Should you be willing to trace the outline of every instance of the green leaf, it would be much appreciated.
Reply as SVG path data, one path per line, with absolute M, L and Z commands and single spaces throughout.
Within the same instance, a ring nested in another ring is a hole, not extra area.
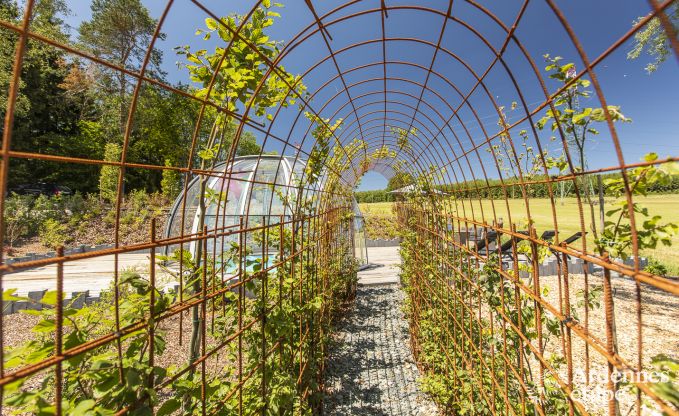
M 199 65 L 203 63 L 196 57 L 197 56 L 191 54 L 187 54 L 186 58 L 191 62 Z
M 2 292 L 2 300 L 5 301 L 11 301 L 24 300 L 26 299 L 15 295 L 17 289 L 8 289 Z
M 137 370 L 133 368 L 128 368 L 125 374 L 126 381 L 129 387 L 130 386 L 137 386 L 142 383 L 142 380 L 138 371 Z
M 34 326 L 33 329 L 34 332 L 50 332 L 55 330 L 56 328 L 56 324 L 54 320 L 50 319 L 44 319 Z
M 567 72 L 570 68 L 574 67 L 574 63 L 569 63 L 564 65 L 559 68 L 560 72 Z
M 180 408 L 181 403 L 178 399 L 173 398 L 164 402 L 158 409 L 156 413 L 157 416 L 162 416 L 169 415 L 173 413 Z
M 143 406 L 137 408 L 130 413 L 131 415 L 136 416 L 152 416 L 153 412 L 151 408 L 147 405 L 141 405 Z
M 40 303 L 47 305 L 53 306 L 56 305 L 57 301 L 57 291 L 50 291 L 46 292 L 42 299 L 41 298 Z
M 19 313 L 21 313 L 34 316 L 42 316 L 44 312 L 32 309 L 25 309 L 23 310 L 19 310 Z
M 197 154 L 201 159 L 207 160 L 210 160 L 214 158 L 214 154 L 211 149 L 204 149 L 197 152 Z
M 659 168 L 669 175 L 679 175 L 679 162 L 674 161 L 676 162 L 669 162 L 662 165 Z
M 94 386 L 94 398 L 100 398 L 108 394 L 110 391 L 112 389 L 118 385 L 118 379 L 117 375 L 112 374 L 102 380 Z
M 216 21 L 214 19 L 210 18 L 206 18 L 205 21 L 206 26 L 211 30 L 213 30 L 217 29 L 218 25 Z
M 74 408 L 69 411 L 69 414 L 73 416 L 78 416 L 82 415 L 83 416 L 87 415 L 89 411 L 93 409 L 96 404 L 96 400 L 89 399 L 88 400 L 84 400 L 78 403 Z
M 20 379 L 9 383 L 3 386 L 3 392 L 6 396 L 16 391 L 21 388 L 26 380 L 27 379 Z
M 649 153 L 644 156 L 644 160 L 647 162 L 652 162 L 658 159 L 658 157 L 657 153 L 653 152 Z
M 148 293 L 149 289 L 149 282 L 137 273 L 133 272 L 124 272 L 121 279 L 120 284 L 128 284 L 137 290 L 137 293 L 141 295 Z

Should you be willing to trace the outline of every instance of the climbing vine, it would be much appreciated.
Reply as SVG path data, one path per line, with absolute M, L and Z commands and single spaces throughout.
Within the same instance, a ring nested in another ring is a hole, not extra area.
M 103 293 L 101 301 L 78 309 L 69 305 L 63 309 L 63 328 L 59 328 L 57 301 L 63 294 L 49 291 L 41 301 L 43 310 L 26 312 L 39 315 L 35 339 L 5 352 L 5 369 L 10 372 L 41 362 L 59 351 L 73 351 L 100 337 L 108 338 L 101 346 L 68 356 L 60 369 L 63 378 L 57 379 L 50 371 L 37 388 L 21 379 L 4 387 L 3 404 L 15 414 L 55 414 L 54 393 L 57 383 L 63 385 L 61 409 L 68 414 L 109 415 L 124 411 L 134 414 L 271 414 L 308 415 L 319 410 L 325 349 L 336 313 L 354 296 L 357 268 L 353 253 L 351 191 L 339 181 L 354 155 L 366 146 L 361 140 L 347 146 L 331 146 L 331 140 L 342 121 L 333 124 L 307 113 L 311 123 L 314 146 L 301 177 L 297 178 L 292 190 L 278 194 L 290 215 L 264 219 L 253 230 L 241 229 L 239 237 L 226 242 L 224 250 L 210 253 L 204 238 L 197 239 L 189 250 L 177 250 L 166 256 L 157 256 L 158 266 L 180 286 L 182 293 L 163 291 L 136 270 L 124 274 L 118 285 Z M 187 46 L 177 48 L 196 87 L 191 90 L 196 97 L 210 101 L 220 109 L 205 106 L 204 120 L 211 125 L 206 136 L 201 138 L 196 154 L 201 171 L 213 170 L 219 161 L 233 159 L 238 142 L 230 135 L 236 131 L 233 114 L 249 106 L 256 117 L 271 120 L 270 108 L 293 105 L 306 89 L 300 79 L 279 66 L 268 75 L 269 63 L 279 55 L 281 43 L 271 40 L 266 33 L 279 15 L 267 0 L 245 21 L 237 15 L 205 20 L 206 28 L 196 32 L 205 42 L 216 36 L 231 48 L 216 46 L 212 52 Z M 169 317 L 188 313 L 192 316 L 186 332 L 189 340 L 185 361 L 167 367 L 156 364 L 171 341 L 163 323 Z M 230 195 L 207 187 L 208 175 L 201 174 L 197 234 L 209 225 L 204 216 L 209 206 L 224 211 Z M 28 301 L 10 291 L 3 293 L 4 301 Z M 133 329 L 120 335 L 120 341 L 109 331 L 117 326 Z M 63 334 L 63 344 L 55 343 L 54 334 Z
M 108 344 L 68 358 L 62 362 L 63 393 L 61 406 L 65 414 L 78 415 L 110 415 L 121 409 L 132 408 L 139 414 L 147 414 L 157 399 L 154 390 L 147 388 L 168 378 L 168 369 L 153 364 L 149 359 L 151 354 L 161 355 L 166 347 L 166 331 L 159 329 L 159 323 L 149 319 L 150 300 L 153 293 L 155 315 L 169 308 L 173 296 L 160 292 L 138 273 L 130 270 L 123 273 L 118 290 L 122 300 L 118 308 L 121 327 L 129 327 L 147 321 L 149 326 L 126 333 L 122 339 L 123 345 L 122 354 L 118 355 L 115 346 Z M 5 368 L 10 371 L 39 363 L 53 355 L 56 348 L 54 335 L 57 329 L 56 305 L 63 295 L 55 291 L 48 291 L 39 302 L 43 309 L 21 311 L 39 318 L 32 331 L 36 335 L 31 341 L 6 351 Z M 104 336 L 115 324 L 115 309 L 111 290 L 103 294 L 100 302 L 80 309 L 74 308 L 72 300 L 63 309 L 63 351 L 72 350 L 100 336 Z M 54 414 L 56 408 L 54 402 L 55 372 L 47 372 L 37 386 L 31 386 L 29 379 L 23 378 L 4 386 L 3 405 L 8 407 L 14 414 Z M 3 293 L 3 301 L 29 301 L 29 299 L 15 295 L 11 290 Z
M 396 206 L 402 233 L 401 253 L 402 261 L 401 281 L 407 294 L 405 311 L 410 321 L 414 354 L 425 371 L 420 381 L 424 390 L 431 394 L 445 414 L 582 414 L 586 407 L 571 395 L 572 386 L 566 385 L 561 375 L 568 371 L 566 355 L 552 352 L 563 346 L 567 323 L 580 324 L 579 310 L 591 312 L 602 308 L 604 298 L 613 304 L 603 285 L 587 285 L 587 289 L 574 291 L 575 301 L 563 312 L 566 318 L 563 322 L 537 298 L 547 298 L 551 287 L 539 285 L 537 266 L 555 253 L 561 263 L 561 254 L 533 241 L 538 236 L 531 222 L 525 226 L 530 230 L 513 245 L 514 258 L 509 259 L 490 249 L 476 256 L 457 241 L 453 242 L 446 237 L 453 237 L 450 219 L 445 214 L 445 205 L 456 200 L 440 192 L 433 184 L 440 183 L 435 166 L 427 171 L 415 178 L 415 188 Z M 639 167 L 627 170 L 626 175 L 607 179 L 604 183 L 607 193 L 618 197 L 595 241 L 598 253 L 626 259 L 631 253 L 634 235 L 630 215 L 636 216 L 637 250 L 651 249 L 661 244 L 669 246 L 679 229 L 677 225 L 649 212 L 641 199 L 649 187 L 666 184 L 677 171 L 677 161 L 660 161 L 656 153 L 649 153 Z M 548 169 L 555 167 L 563 172 L 569 168 L 564 156 L 553 158 L 546 152 L 537 154 L 525 144 L 528 136 L 522 131 L 523 152 L 517 153 L 509 140 L 507 116 L 501 108 L 499 143 L 488 150 L 497 158 L 500 169 L 514 176 L 526 169 L 527 176 L 538 175 L 544 159 Z M 662 381 L 648 384 L 649 389 L 668 404 L 677 407 L 677 361 L 666 355 L 651 357 L 650 366 L 666 376 Z M 602 109 L 582 109 L 579 120 L 592 116 L 583 126 L 592 133 L 588 123 L 603 120 Z M 575 125 L 572 111 L 567 116 L 557 113 L 540 121 L 545 123 L 552 116 L 555 131 L 560 123 Z M 624 388 L 637 394 L 638 386 L 630 382 Z M 647 409 L 657 408 L 656 403 L 643 399 Z M 608 109 L 615 120 L 618 108 Z M 614 391 L 623 387 L 615 384 Z
M 399 210 L 400 220 L 405 221 L 401 251 L 403 261 L 401 279 L 408 296 L 406 303 L 406 314 L 410 318 L 415 354 L 426 370 L 420 381 L 423 387 L 439 404 L 445 414 L 466 414 L 521 413 L 523 402 L 527 404 L 526 412 L 532 414 L 539 408 L 544 414 L 567 414 L 569 408 L 567 395 L 549 375 L 538 377 L 537 352 L 529 348 L 529 344 L 537 345 L 541 352 L 559 336 L 562 329 L 559 320 L 546 314 L 535 304 L 534 299 L 518 287 L 519 272 L 530 272 L 530 266 L 524 265 L 506 271 L 507 276 L 500 275 L 500 260 L 494 253 L 480 265 L 461 250 L 449 251 L 439 249 L 435 234 L 426 230 L 441 229 L 444 224 L 442 217 L 428 210 L 412 210 L 403 204 Z M 443 277 L 439 269 L 447 264 L 456 265 L 448 278 Z M 556 368 L 564 363 L 556 356 L 551 358 L 550 364 Z M 524 399 L 520 401 L 502 394 L 514 391 Z M 481 317 L 476 312 L 480 308 L 488 308 L 490 316 Z M 492 383 L 503 379 L 504 386 L 500 388 Z M 422 198 L 415 206 L 423 206 Z M 472 275 L 478 282 L 470 280 Z

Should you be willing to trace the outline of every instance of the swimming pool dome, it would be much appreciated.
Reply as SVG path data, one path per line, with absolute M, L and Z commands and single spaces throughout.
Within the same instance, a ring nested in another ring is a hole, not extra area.
M 242 220 L 246 226 L 253 226 L 264 223 L 273 224 L 277 223 L 282 219 L 289 222 L 292 216 L 291 208 L 283 203 L 282 197 L 292 201 L 296 198 L 297 184 L 302 177 L 306 162 L 295 157 L 268 155 L 235 157 L 233 162 L 217 164 L 206 183 L 206 195 L 222 195 L 226 202 L 219 202 L 219 197 L 208 197 L 206 203 L 205 224 L 209 230 L 234 228 L 239 229 L 239 224 Z M 165 233 L 166 238 L 180 237 L 200 232 L 198 211 L 200 199 L 201 177 L 197 175 L 189 182 L 187 190 L 176 199 L 170 211 Z M 354 212 L 354 250 L 359 266 L 367 264 L 364 221 L 358 205 L 354 199 L 352 204 Z M 229 249 L 231 242 L 236 242 L 237 235 L 212 238 L 208 240 L 208 253 L 219 253 Z M 166 254 L 172 254 L 180 245 L 168 245 L 165 250 Z M 254 248 L 253 256 L 262 256 L 261 249 L 258 254 L 256 245 L 248 241 L 248 246 Z M 192 254 L 196 252 L 195 241 L 185 246 Z M 227 177 L 224 172 L 232 172 Z

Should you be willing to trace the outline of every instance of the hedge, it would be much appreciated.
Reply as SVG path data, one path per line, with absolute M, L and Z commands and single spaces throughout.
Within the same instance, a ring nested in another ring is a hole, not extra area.
M 436 186 L 440 190 L 459 198 L 505 199 L 505 195 L 510 198 L 522 198 L 522 187 L 516 178 L 509 178 L 502 182 L 498 179 L 480 180 L 469 181 L 457 184 L 451 184 Z M 355 192 L 356 201 L 360 203 L 385 202 L 391 202 L 395 200 L 395 195 L 383 190 Z M 658 184 L 651 185 L 647 191 L 651 194 L 670 194 L 679 193 L 679 175 L 673 175 L 669 184 L 662 185 Z M 547 183 L 525 184 L 526 191 L 531 198 L 547 198 L 549 195 Z M 575 190 L 571 181 L 564 181 L 566 197 L 575 197 Z M 560 183 L 552 183 L 552 191 L 555 196 L 561 196 Z M 602 180 L 619 177 L 620 173 L 601 174 Z M 590 177 L 596 190 L 596 175 L 591 175 Z M 544 181 L 544 176 L 532 179 L 536 181 Z M 605 195 L 610 196 L 605 190 Z

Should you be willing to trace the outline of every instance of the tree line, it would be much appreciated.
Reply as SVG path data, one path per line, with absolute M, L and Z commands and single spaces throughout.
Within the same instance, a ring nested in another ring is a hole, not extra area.
M 481 198 L 488 199 L 523 198 L 522 189 L 526 191 L 528 197 L 535 198 L 549 198 L 549 184 L 543 174 L 532 178 L 536 183 L 526 184 L 522 186 L 518 178 L 510 178 L 501 180 L 495 179 L 467 181 L 462 183 L 442 185 L 438 187 L 441 191 L 451 194 L 458 198 Z M 647 193 L 652 194 L 666 194 L 679 193 L 679 175 L 674 175 L 669 178 L 668 183 L 653 183 L 648 186 Z M 552 194 L 556 197 L 576 197 L 576 191 L 570 180 L 561 182 L 551 182 Z M 593 185 L 594 194 L 598 194 L 598 176 L 603 184 L 608 179 L 617 179 L 621 177 L 620 172 L 597 175 L 590 175 L 590 180 Z M 603 192 L 605 196 L 614 196 L 613 191 L 604 185 Z
M 120 161 L 129 111 L 136 80 L 118 71 L 78 57 L 39 41 L 28 41 L 26 49 L 17 98 L 11 150 L 98 160 Z M 70 12 L 63 0 L 42 0 L 35 5 L 31 22 L 31 31 L 64 44 L 68 44 L 130 71 L 140 71 L 157 23 L 139 0 L 93 0 L 91 4 L 91 19 L 81 23 L 73 37 L 64 19 Z M 186 167 L 200 106 L 198 102 L 147 82 L 141 87 L 129 135 L 126 161 L 158 166 Z M 119 171 L 114 167 L 101 167 L 95 164 L 53 162 L 30 158 L 13 158 L 10 163 L 8 188 L 24 183 L 49 182 L 67 186 L 82 193 L 100 193 L 105 200 L 115 197 Z M 164 186 L 169 194 L 178 191 L 181 176 L 173 172 L 154 169 L 127 169 L 125 173 L 125 192 L 140 189 L 150 192 L 162 191 Z M 2 28 L 0 32 L 0 117 L 5 117 L 18 33 Z M 16 0 L 0 0 L 0 19 L 20 26 L 23 11 Z M 164 83 L 169 83 L 162 69 L 163 53 L 153 49 L 146 71 L 146 76 Z M 253 135 L 246 133 L 241 138 L 237 155 L 260 153 L 261 149 Z M 205 120 L 198 136 L 198 148 L 210 132 L 211 120 Z M 175 83 L 174 88 L 192 93 L 192 86 Z
M 392 202 L 396 200 L 395 195 L 386 190 L 371 190 L 369 191 L 359 191 L 354 193 L 356 201 L 359 203 L 365 203 L 388 202 Z
M 501 180 L 495 179 L 467 181 L 457 184 L 451 184 L 439 185 L 434 187 L 445 193 L 460 199 L 477 198 L 489 199 L 522 198 L 522 186 L 517 178 L 510 178 Z M 355 197 L 358 203 L 394 202 L 397 196 L 386 189 L 382 190 L 361 191 L 355 192 Z M 657 182 L 648 185 L 647 194 L 670 194 L 679 193 L 679 175 L 673 175 L 669 177 L 668 183 Z M 528 197 L 535 198 L 549 198 L 549 188 L 547 183 L 532 183 L 524 185 Z M 555 197 L 576 197 L 575 189 L 570 182 L 556 183 L 551 183 L 552 192 Z M 600 176 L 603 183 L 607 179 L 617 179 L 621 177 L 620 172 L 590 176 L 595 187 L 597 183 L 597 176 Z M 614 196 L 613 191 L 604 185 L 603 190 L 605 196 Z M 545 176 L 533 178 L 537 182 L 544 181 Z M 598 194 L 598 187 L 593 191 Z

